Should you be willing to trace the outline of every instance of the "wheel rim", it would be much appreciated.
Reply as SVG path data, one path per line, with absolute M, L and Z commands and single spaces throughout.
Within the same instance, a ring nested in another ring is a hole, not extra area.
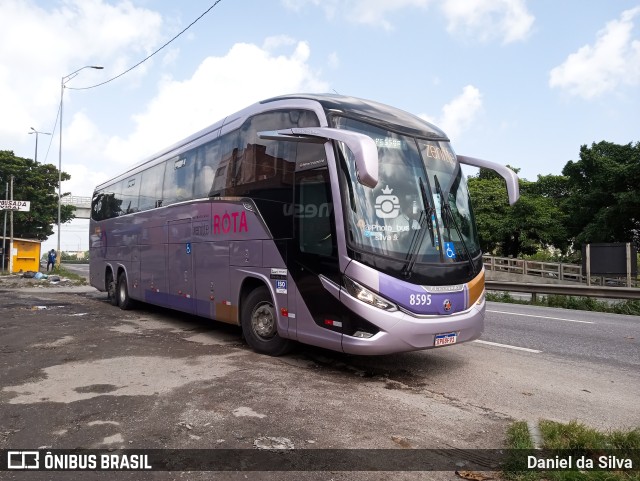
M 264 302 L 260 304 L 253 310 L 251 318 L 251 326 L 254 333 L 261 338 L 265 339 L 269 339 L 275 336 L 276 332 L 276 320 L 272 303 Z

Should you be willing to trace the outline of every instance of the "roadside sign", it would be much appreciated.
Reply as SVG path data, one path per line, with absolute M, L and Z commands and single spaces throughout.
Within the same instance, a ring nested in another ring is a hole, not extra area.
M 4 210 L 23 211 L 27 212 L 30 211 L 30 201 L 10 200 L 0 200 L 0 210 Z

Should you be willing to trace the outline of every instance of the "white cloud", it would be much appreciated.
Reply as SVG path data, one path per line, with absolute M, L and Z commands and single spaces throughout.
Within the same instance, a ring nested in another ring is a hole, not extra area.
M 326 16 L 331 19 L 335 17 L 339 11 L 351 22 L 365 24 L 383 28 L 389 30 L 393 28 L 392 24 L 388 19 L 389 15 L 396 11 L 411 7 L 425 8 L 435 0 L 281 0 L 284 6 L 298 12 L 308 5 L 320 7 L 324 10 Z
M 339 2 L 339 0 L 280 0 L 285 7 L 295 11 L 300 11 L 308 5 L 318 6 L 322 7 L 325 13 L 328 18 L 333 18 L 340 3 L 345 4 L 351 0 L 343 0 L 343 2 Z
M 448 21 L 448 31 L 453 34 L 462 33 L 466 36 L 485 41 L 495 38 L 501 38 L 504 44 L 525 39 L 530 32 L 535 19 L 533 15 L 528 11 L 524 0 L 442 0 L 442 9 Z
M 276 55 L 256 45 L 242 43 L 234 45 L 224 57 L 209 57 L 203 60 L 191 78 L 181 81 L 165 78 L 159 83 L 157 96 L 149 102 L 144 112 L 134 115 L 135 131 L 126 138 L 113 137 L 106 143 L 105 154 L 111 161 L 122 164 L 132 164 L 185 137 L 254 102 L 280 94 L 304 91 L 314 92 L 325 91 L 329 88 L 309 66 L 310 48 L 305 42 L 297 42 L 288 55 Z M 275 44 L 270 40 L 264 43 L 272 48 Z
M 456 97 L 442 108 L 442 113 L 439 117 L 434 117 L 424 114 L 418 116 L 440 127 L 449 137 L 453 141 L 458 140 L 464 130 L 468 128 L 476 118 L 482 107 L 482 94 L 477 88 L 471 85 L 467 85 L 463 89 L 462 93 Z
M 508 43 L 525 39 L 530 32 L 535 18 L 526 8 L 525 0 L 281 0 L 284 6 L 298 12 L 308 6 L 321 7 L 329 19 L 333 18 L 339 13 L 351 22 L 365 24 L 389 30 L 395 28 L 390 18 L 393 13 L 410 8 L 426 10 L 432 4 L 440 6 L 448 22 L 447 30 L 452 34 L 463 34 L 474 39 L 489 40 L 499 37 L 504 43 Z
M 274 51 L 280 47 L 284 47 L 294 45 L 297 43 L 295 39 L 289 36 L 285 35 L 279 35 L 275 36 L 271 36 L 266 38 L 263 43 L 262 48 L 268 51 Z
M 621 85 L 630 85 L 635 86 L 640 84 L 640 38 L 633 38 L 634 32 L 634 20 L 640 13 L 640 6 L 636 8 L 624 11 L 618 19 L 608 22 L 605 27 L 597 33 L 595 44 L 582 46 L 577 52 L 570 54 L 563 63 L 551 70 L 549 80 L 550 87 L 565 89 L 570 93 L 588 99 L 596 97 Z
M 388 18 L 389 14 L 399 10 L 411 7 L 416 7 L 423 8 L 427 7 L 431 0 L 354 0 L 349 13 L 351 20 L 357 23 L 361 23 L 381 27 L 388 30 L 394 28 Z
M 120 72 L 156 47 L 161 39 L 163 23 L 160 14 L 134 6 L 129 2 L 108 3 L 103 0 L 69 0 L 48 3 L 42 8 L 31 0 L 1 0 L 0 5 L 2 24 L 0 31 L 0 112 L 0 136 L 7 145 L 24 143 L 25 131 L 31 125 L 41 130 L 52 129 L 60 99 L 60 84 L 62 76 L 70 73 L 85 65 L 104 65 L 105 70 L 87 70 L 67 85 L 71 87 L 87 86 Z M 145 69 L 138 69 L 125 81 L 135 81 L 136 77 L 144 74 Z

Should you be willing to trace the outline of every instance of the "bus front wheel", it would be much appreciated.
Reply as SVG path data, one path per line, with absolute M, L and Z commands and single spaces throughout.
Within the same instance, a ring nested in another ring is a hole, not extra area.
M 292 342 L 279 336 L 277 330 L 277 314 L 269 291 L 265 286 L 252 290 L 243 302 L 241 323 L 244 335 L 247 342 L 255 351 L 273 356 L 280 356 L 291 350 Z

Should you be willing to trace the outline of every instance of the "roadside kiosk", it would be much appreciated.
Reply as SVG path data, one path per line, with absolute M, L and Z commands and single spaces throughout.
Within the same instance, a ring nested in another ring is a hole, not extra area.
M 14 238 L 13 241 L 13 252 L 11 252 L 13 259 L 12 273 L 31 271 L 37 272 L 40 270 L 41 244 L 41 240 Z M 2 254 L 5 258 L 5 269 L 9 270 L 10 238 L 4 238 L 0 236 L 2 240 Z

